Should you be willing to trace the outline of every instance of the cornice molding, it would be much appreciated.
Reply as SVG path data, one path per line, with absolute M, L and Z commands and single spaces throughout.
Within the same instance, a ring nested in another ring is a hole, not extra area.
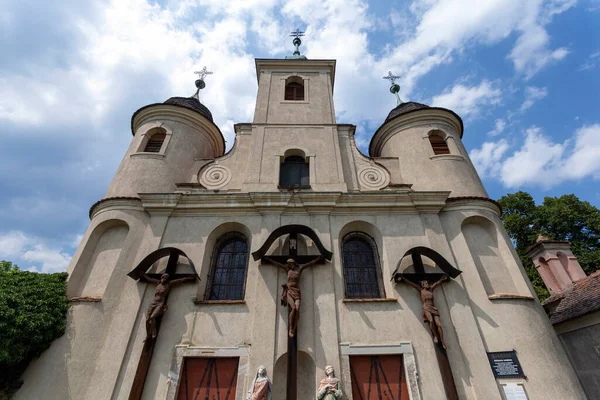
M 492 199 L 483 197 L 471 196 L 465 196 L 463 197 L 451 197 L 447 199 L 447 203 L 442 211 L 471 211 L 476 209 L 484 211 L 490 211 L 500 216 L 502 211 L 499 203 Z
M 390 212 L 411 214 L 418 213 L 437 213 L 446 206 L 446 201 L 450 193 L 446 191 L 416 192 L 407 189 L 395 191 L 359 192 L 348 193 L 336 192 L 268 192 L 234 193 L 176 193 L 172 194 L 154 193 L 145 193 L 139 194 L 143 209 L 151 215 L 189 216 L 242 215 L 287 214 L 291 213 L 314 214 L 333 214 L 337 215 L 354 214 L 359 212 L 372 213 Z

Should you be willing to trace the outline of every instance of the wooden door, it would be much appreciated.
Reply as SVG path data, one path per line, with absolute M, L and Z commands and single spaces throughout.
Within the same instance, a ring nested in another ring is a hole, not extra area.
M 185 358 L 184 360 L 177 398 L 179 400 L 235 400 L 239 358 Z
M 368 356 L 350 356 L 350 362 L 352 389 L 353 400 L 408 400 L 409 398 L 403 364 L 403 360 L 402 355 L 370 355 Z

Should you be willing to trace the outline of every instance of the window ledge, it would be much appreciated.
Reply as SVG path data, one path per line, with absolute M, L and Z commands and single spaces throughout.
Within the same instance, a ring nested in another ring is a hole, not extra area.
M 135 157 L 153 159 L 161 159 L 165 157 L 165 155 L 161 153 L 147 152 L 136 152 L 138 153 L 131 154 L 130 157 Z
M 93 297 L 83 296 L 81 297 L 70 297 L 67 299 L 68 301 L 73 303 L 86 302 L 101 302 L 101 297 Z
M 310 185 L 302 186 L 297 185 L 291 186 L 284 186 L 278 185 L 278 189 L 283 190 L 310 190 L 311 188 L 311 186 Z
M 356 299 L 343 299 L 343 303 L 386 303 L 397 302 L 397 298 L 360 298 Z
M 283 100 L 279 103 L 282 104 L 307 104 L 310 102 L 306 100 Z
M 441 155 L 436 155 L 430 156 L 430 159 L 435 160 L 439 159 L 444 160 L 453 160 L 464 161 L 464 157 L 460 155 L 452 154 L 439 154 Z
M 200 300 L 196 299 L 195 301 L 194 299 L 194 303 L 198 305 L 211 305 L 236 304 L 246 304 L 246 300 Z
M 495 294 L 488 296 L 489 301 L 490 300 L 507 300 L 505 299 L 514 300 L 535 300 L 534 297 L 525 295 L 514 294 L 498 293 L 500 294 Z

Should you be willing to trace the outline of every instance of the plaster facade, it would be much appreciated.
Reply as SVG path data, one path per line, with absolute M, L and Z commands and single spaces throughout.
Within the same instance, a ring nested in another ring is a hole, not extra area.
M 414 267 L 401 257 L 410 249 L 421 245 L 435 250 L 463 273 L 435 290 L 435 298 L 448 345 L 448 357 L 460 399 L 502 399 L 501 382 L 495 379 L 485 352 L 516 350 L 528 380 L 520 380 L 531 399 L 575 399 L 586 398 L 562 346 L 537 299 L 499 218 L 500 209 L 488 197 L 461 141 L 462 129 L 454 114 L 437 109 L 420 111 L 388 121 L 375 135 L 376 150 L 370 158 L 359 152 L 354 141 L 354 125 L 336 124 L 333 97 L 335 60 L 257 60 L 258 92 L 254 122 L 235 125 L 236 142 L 224 156 L 215 125 L 201 115 L 169 105 L 155 105 L 136 115 L 133 122 L 134 139 L 104 199 L 92 207 L 90 225 L 69 267 L 68 294 L 92 299 L 72 303 L 67 333 L 28 368 L 16 399 L 126 399 L 129 395 L 145 337 L 145 312 L 153 297 L 155 287 L 129 279 L 126 274 L 153 250 L 168 246 L 183 250 L 194 263 L 201 281 L 173 289 L 143 391 L 143 399 L 174 399 L 180 380 L 182 358 L 188 356 L 240 356 L 236 400 L 244 399 L 258 365 L 265 365 L 273 381 L 274 399 L 283 399 L 287 353 L 287 310 L 279 304 L 280 286 L 287 281 L 285 272 L 249 257 L 243 301 L 211 301 L 204 298 L 215 242 L 226 232 L 241 232 L 247 239 L 250 253 L 259 249 L 273 230 L 292 223 L 310 227 L 333 256 L 332 261 L 305 270 L 300 283 L 303 299 L 298 330 L 299 370 L 298 400 L 313 399 L 326 365 L 335 366 L 346 399 L 353 399 L 348 357 L 354 354 L 402 354 L 410 399 L 445 399 L 444 386 L 428 326 L 422 323 L 422 302 L 412 288 L 389 280 L 396 268 L 407 271 Z M 349 232 L 363 232 L 373 239 L 383 278 L 383 298 L 364 300 L 345 297 L 342 240 Z M 304 157 L 310 168 L 310 187 L 292 190 L 279 188 L 279 166 L 290 153 Z M 161 154 L 139 154 L 146 131 L 160 127 L 168 133 Z M 285 79 L 298 75 L 305 83 L 305 100 L 297 103 L 284 100 Z M 433 130 L 444 131 L 451 155 L 434 156 L 426 136 Z M 283 254 L 285 237 L 272 244 L 269 254 Z M 319 254 L 313 242 L 305 240 L 301 247 L 304 254 Z M 427 261 L 426 270 L 436 271 L 437 266 Z

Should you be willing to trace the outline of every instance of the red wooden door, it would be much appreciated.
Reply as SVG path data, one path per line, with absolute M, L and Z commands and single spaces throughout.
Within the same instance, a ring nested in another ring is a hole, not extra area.
M 352 387 L 352 392 L 354 400 L 408 400 L 409 398 L 403 365 L 403 360 L 402 355 L 374 355 L 372 356 L 350 356 L 350 363 Z
M 177 400 L 235 400 L 236 388 L 239 360 L 239 358 L 185 358 L 180 379 Z

